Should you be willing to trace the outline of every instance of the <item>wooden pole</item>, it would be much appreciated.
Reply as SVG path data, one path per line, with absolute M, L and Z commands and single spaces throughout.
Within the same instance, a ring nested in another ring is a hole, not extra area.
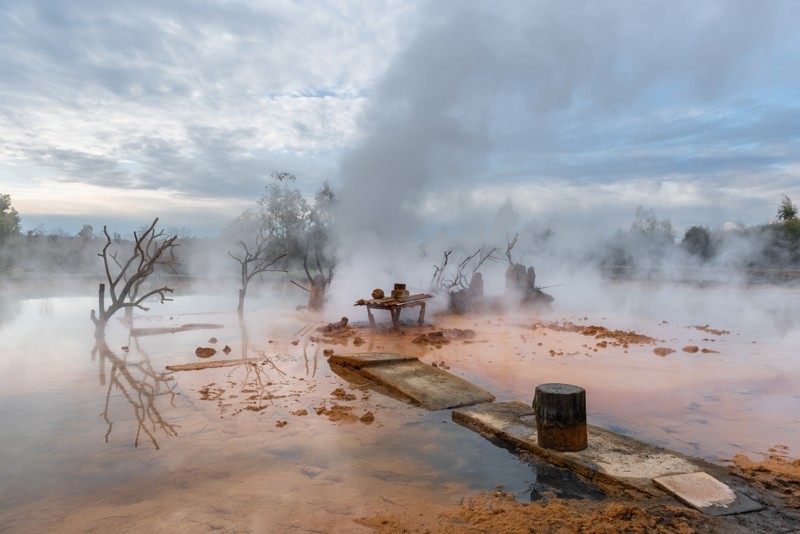
M 577 451 L 585 449 L 588 445 L 586 414 L 586 398 L 584 389 L 573 385 L 554 383 L 538 385 L 533 400 L 533 404 L 537 425 L 537 439 L 540 447 L 562 451 Z

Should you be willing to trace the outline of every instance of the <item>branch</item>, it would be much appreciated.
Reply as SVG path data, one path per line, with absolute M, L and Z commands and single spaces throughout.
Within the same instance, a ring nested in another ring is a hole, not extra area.
M 519 234 L 515 232 L 513 239 L 509 240 L 508 234 L 506 234 L 507 242 L 506 255 L 508 259 L 510 265 L 515 265 L 511 257 L 511 252 L 518 240 Z
M 307 288 L 296 282 L 292 280 L 290 280 L 291 283 L 300 288 L 308 292 L 310 292 L 310 289 Z

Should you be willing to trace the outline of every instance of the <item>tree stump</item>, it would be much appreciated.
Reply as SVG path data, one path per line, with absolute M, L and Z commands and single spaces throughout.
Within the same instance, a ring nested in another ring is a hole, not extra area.
M 561 451 L 577 451 L 585 449 L 588 444 L 586 416 L 586 398 L 584 389 L 573 385 L 554 383 L 537 385 L 533 403 L 537 426 L 537 436 L 539 447 Z

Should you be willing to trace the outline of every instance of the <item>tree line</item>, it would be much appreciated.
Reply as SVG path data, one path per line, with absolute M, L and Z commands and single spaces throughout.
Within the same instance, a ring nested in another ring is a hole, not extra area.
M 762 225 L 725 227 L 712 230 L 705 226 L 693 226 L 687 229 L 680 240 L 676 240 L 676 233 L 669 219 L 658 219 L 653 210 L 639 207 L 629 231 L 619 230 L 606 242 L 593 252 L 602 266 L 608 273 L 628 269 L 657 269 L 667 261 L 677 262 L 688 267 L 701 267 L 705 265 L 745 269 L 800 269 L 800 221 L 797 207 L 787 195 L 783 195 L 773 220 Z
M 238 279 L 240 287 L 238 308 L 242 309 L 250 283 L 273 273 L 308 293 L 308 304 L 312 309 L 321 307 L 325 293 L 335 274 L 337 242 L 333 227 L 337 196 L 328 182 L 323 182 L 312 199 L 306 199 L 297 187 L 295 175 L 285 172 L 273 172 L 267 181 L 262 197 L 228 224 L 216 239 L 182 236 L 174 243 L 181 245 L 181 256 L 193 258 L 190 262 L 171 262 L 169 271 L 157 268 L 155 272 L 169 276 L 194 274 L 191 263 L 211 249 L 227 257 L 229 277 Z M 631 228 L 618 230 L 594 249 L 586 251 L 583 260 L 595 262 L 608 273 L 622 275 L 633 270 L 656 269 L 668 258 L 693 266 L 711 265 L 755 269 L 800 269 L 800 221 L 797 207 L 788 196 L 783 195 L 774 218 L 766 224 L 744 227 L 710 229 L 704 226 L 691 226 L 679 240 L 669 219 L 659 219 L 651 209 L 637 208 Z M 12 205 L 10 195 L 0 193 L 0 276 L 54 273 L 91 276 L 103 275 L 104 267 L 97 257 L 110 247 L 119 250 L 135 250 L 137 235 L 142 236 L 148 226 L 141 227 L 133 237 L 97 230 L 86 224 L 75 236 L 61 232 L 48 234 L 41 227 L 23 234 L 20 215 Z M 165 238 L 178 237 L 179 231 L 167 230 Z M 536 238 L 542 240 L 553 238 L 549 230 Z M 726 255 L 732 248 L 738 251 L 734 256 Z

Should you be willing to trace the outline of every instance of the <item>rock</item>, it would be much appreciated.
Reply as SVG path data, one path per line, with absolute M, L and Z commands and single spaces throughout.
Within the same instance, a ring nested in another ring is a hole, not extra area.
M 218 342 L 218 339 L 216 337 L 212 337 L 207 341 L 210 343 L 214 344 Z
M 663 357 L 675 352 L 677 352 L 673 349 L 664 347 L 658 347 L 652 350 L 657 355 Z
M 374 420 L 374 414 L 370 411 L 368 411 L 358 419 L 365 424 L 371 424 Z
M 329 357 L 333 355 L 334 354 L 334 350 L 332 349 L 324 349 L 323 351 L 323 355 L 327 357 Z
M 683 352 L 691 353 L 695 353 L 699 351 L 699 349 L 697 346 L 691 345 L 690 346 L 686 346 L 682 348 Z
M 226 355 L 228 354 L 232 351 L 231 347 L 227 345 L 225 345 L 224 349 L 223 347 L 223 351 Z
M 197 357 L 202 358 L 208 358 L 216 354 L 216 349 L 209 347 L 197 347 L 195 353 Z

